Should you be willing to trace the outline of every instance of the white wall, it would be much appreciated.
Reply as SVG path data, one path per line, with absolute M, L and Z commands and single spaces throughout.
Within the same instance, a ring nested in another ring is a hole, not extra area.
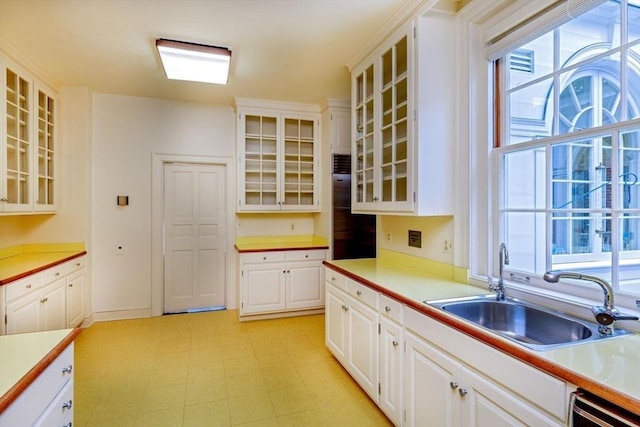
M 378 248 L 394 251 L 453 265 L 453 249 L 445 251 L 444 246 L 445 240 L 449 244 L 453 244 L 453 234 L 454 226 L 453 217 L 449 216 L 421 217 L 415 216 L 378 216 L 377 231 Z M 408 230 L 421 231 L 422 247 L 416 248 L 408 245 Z M 390 233 L 391 240 L 386 239 Z
M 37 243 L 87 242 L 90 227 L 89 222 L 90 201 L 89 196 L 89 184 L 90 180 L 89 159 L 91 128 L 91 94 L 87 88 L 77 87 L 62 87 L 58 97 L 58 127 L 56 131 L 56 187 L 57 213 L 53 215 L 29 215 L 0 217 L 0 249 L 20 244 Z
M 235 151 L 235 117 L 231 107 L 169 101 L 102 94 L 95 94 L 93 101 L 92 204 L 93 300 L 94 310 L 97 314 L 112 311 L 130 311 L 129 315 L 150 315 L 152 301 L 152 153 L 233 158 Z M 227 268 L 229 281 L 235 283 L 233 256 L 229 255 Z M 116 204 L 116 195 L 129 195 L 129 206 L 119 208 Z M 227 183 L 229 191 L 235 191 L 235 171 L 228 171 Z M 116 245 L 124 246 L 124 255 L 115 255 Z M 228 217 L 227 224 L 231 230 L 235 221 Z

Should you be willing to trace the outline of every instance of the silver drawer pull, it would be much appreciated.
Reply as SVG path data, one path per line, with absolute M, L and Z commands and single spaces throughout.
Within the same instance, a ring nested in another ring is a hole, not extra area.
M 41 298 L 40 303 L 44 303 L 43 304 L 47 302 L 48 300 L 48 298 L 46 297 L 42 299 Z
M 268 258 L 265 256 L 264 255 L 263 260 L 266 260 Z
M 331 278 L 332 281 L 336 281 L 336 279 L 333 275 Z
M 60 276 L 60 272 L 56 272 L 55 275 L 56 277 Z
M 81 265 L 81 263 L 79 262 L 75 264 L 77 265 L 75 266 L 80 267 Z
M 357 292 L 356 290 L 356 294 L 359 296 L 363 295 L 362 294 L 362 292 L 358 290 Z
M 65 427 L 72 427 L 73 423 L 72 425 L 72 422 L 70 422 L 62 426 Z
M 26 287 L 26 289 L 31 289 L 32 285 L 31 284 L 27 284 Z
M 308 258 L 310 256 L 307 254 L 306 253 L 305 258 Z
M 449 384 L 451 389 L 452 389 L 454 390 L 458 388 L 458 383 L 453 381 L 452 380 Z
M 71 409 L 72 407 L 72 400 L 69 400 L 69 401 L 65 403 L 62 405 L 62 409 Z
M 396 347 L 399 345 L 399 342 L 395 340 L 393 340 L 392 343 L 393 346 Z
M 386 313 L 392 312 L 391 311 L 391 307 L 387 306 L 385 306 L 385 309 Z
M 63 374 L 68 374 L 72 373 L 73 369 L 72 365 L 68 365 L 68 366 L 63 368 L 62 371 Z
M 468 393 L 467 389 L 462 388 L 461 387 L 458 391 L 460 395 L 460 396 L 464 397 Z

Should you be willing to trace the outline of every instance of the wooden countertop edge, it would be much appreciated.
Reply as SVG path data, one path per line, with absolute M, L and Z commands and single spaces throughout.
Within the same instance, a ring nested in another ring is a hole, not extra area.
M 495 334 L 446 313 L 428 305 L 407 298 L 375 283 L 365 279 L 335 265 L 325 262 L 326 266 L 342 274 L 368 286 L 405 304 L 430 317 L 434 318 L 463 333 L 481 341 L 545 372 L 555 376 L 594 394 L 635 414 L 640 416 L 640 400 L 577 373 L 571 370 L 555 364 L 549 360 L 538 356 L 531 351 L 502 339 Z
M 315 246 L 311 245 L 307 245 L 291 247 L 284 247 L 262 248 L 240 249 L 237 245 L 233 245 L 238 253 L 243 253 L 266 252 L 286 251 L 295 250 L 315 250 L 313 249 L 321 250 L 325 250 L 330 247 L 327 245 Z
M 11 277 L 0 280 L 0 286 L 6 285 L 12 282 L 44 270 L 55 266 L 84 255 L 88 252 L 85 251 L 79 252 L 75 254 L 56 261 L 43 265 L 37 267 L 33 269 L 25 271 Z
M 61 353 L 74 341 L 81 332 L 81 328 L 74 328 L 71 332 L 64 337 L 55 347 L 30 370 L 12 387 L 2 396 L 0 398 L 0 414 L 6 409 L 26 390 L 28 386 L 32 384 L 35 380 Z

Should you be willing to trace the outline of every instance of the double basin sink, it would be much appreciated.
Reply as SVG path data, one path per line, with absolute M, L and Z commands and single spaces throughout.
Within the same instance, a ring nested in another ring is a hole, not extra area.
M 533 350 L 542 351 L 563 346 L 599 340 L 631 333 L 617 328 L 612 335 L 601 335 L 597 324 L 572 317 L 560 312 L 512 298 L 507 298 L 502 301 L 497 301 L 495 295 L 482 296 L 423 302 L 492 331 L 504 337 L 517 342 Z

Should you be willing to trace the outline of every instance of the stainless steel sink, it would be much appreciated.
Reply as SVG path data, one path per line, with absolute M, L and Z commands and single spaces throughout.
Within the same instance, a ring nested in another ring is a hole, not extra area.
M 598 325 L 572 317 L 559 312 L 511 298 L 507 298 L 503 301 L 496 301 L 495 295 L 488 296 L 465 298 L 452 300 L 426 301 L 424 302 L 467 320 L 535 350 L 545 350 L 557 347 L 612 337 L 601 335 L 598 331 Z M 617 328 L 612 336 L 618 336 L 630 333 Z

